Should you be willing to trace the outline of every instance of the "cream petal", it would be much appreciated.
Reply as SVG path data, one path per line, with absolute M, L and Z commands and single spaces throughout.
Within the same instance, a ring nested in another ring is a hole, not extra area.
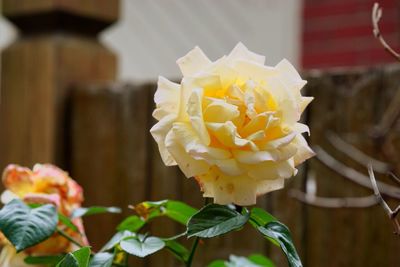
M 204 112 L 204 120 L 207 122 L 217 122 L 221 123 L 223 122 L 230 121 L 236 118 L 240 115 L 240 113 L 237 106 L 235 105 L 230 104 L 223 100 L 219 99 L 212 99 L 208 98 L 211 102 L 206 108 Z
M 258 164 L 262 162 L 269 161 L 281 161 L 286 160 L 296 155 L 297 150 L 297 146 L 293 144 L 289 144 L 278 149 L 273 149 L 265 151 L 250 151 L 236 150 L 232 151 L 234 156 L 240 163 L 249 164 Z
M 150 132 L 157 143 L 160 153 L 161 157 L 163 161 L 166 166 L 173 166 L 177 164 L 173 157 L 172 156 L 168 151 L 165 145 L 165 140 L 168 133 L 172 128 L 173 123 L 176 121 L 176 115 L 172 114 L 162 118 L 158 123 L 156 123 L 150 130 Z
M 314 98 L 315 97 L 301 97 L 300 104 L 300 112 L 303 113 L 306 107 L 311 103 Z
M 293 130 L 299 134 L 304 133 L 308 133 L 306 134 L 310 135 L 310 130 L 308 126 L 302 123 L 296 123 L 293 128 Z
M 260 180 L 271 180 L 281 178 L 288 178 L 296 174 L 297 169 L 295 169 L 293 160 L 288 160 L 279 162 L 267 161 L 260 163 L 256 165 L 251 165 L 248 172 L 249 176 L 255 179 Z
M 292 132 L 280 138 L 275 139 L 268 142 L 259 149 L 263 150 L 266 150 L 275 148 L 279 148 L 288 144 L 293 141 L 297 134 L 296 132 Z
M 208 145 L 210 144 L 210 137 L 207 130 L 204 122 L 202 106 L 203 93 L 203 89 L 201 88 L 195 88 L 189 98 L 187 105 L 187 115 L 188 113 L 193 128 L 196 132 L 198 136 L 203 144 Z
M 267 193 L 270 192 L 281 189 L 284 187 L 284 182 L 285 178 L 277 178 L 279 179 L 269 180 L 259 181 L 257 188 L 257 195 L 262 195 Z
M 231 148 L 242 147 L 248 146 L 254 151 L 258 150 L 258 147 L 252 141 L 244 139 L 239 136 L 238 135 L 236 127 L 231 121 L 228 121 L 224 123 L 206 123 L 207 128 L 211 131 L 212 131 L 214 135 L 218 140 L 220 142 L 224 145 Z
M 255 62 L 262 65 L 265 63 L 265 56 L 260 55 L 250 51 L 245 45 L 240 42 L 233 48 L 233 49 L 229 55 L 228 56 L 228 60 L 231 61 L 242 60 L 246 60 L 251 62 Z
M 184 76 L 192 76 L 200 72 L 206 68 L 212 63 L 200 48 L 196 46 L 195 48 L 182 57 L 177 60 L 177 63 L 181 71 Z
M 297 71 L 293 66 L 287 59 L 283 59 L 283 60 L 279 62 L 276 66 L 277 71 L 278 70 L 286 84 L 293 90 L 300 91 L 304 86 L 304 85 L 308 82 L 302 79 Z
M 253 80 L 259 82 L 264 81 L 269 77 L 278 75 L 276 69 L 272 67 L 266 66 L 252 62 L 240 60 L 236 61 L 233 66 L 232 66 L 235 71 L 237 71 L 239 79 L 245 81 L 249 80 Z
M 168 115 L 172 113 L 177 114 L 179 110 L 180 89 L 180 85 L 172 82 L 165 78 L 160 76 L 158 80 L 158 85 L 157 90 L 154 96 L 154 100 L 156 104 L 156 108 L 153 113 L 153 117 L 159 120 Z
M 186 153 L 192 157 L 197 160 L 204 160 L 213 163 L 213 160 L 222 160 L 227 159 L 232 157 L 231 153 L 228 150 L 210 147 L 203 144 L 199 138 L 196 133 L 189 124 L 185 123 L 174 123 L 172 130 L 174 133 L 177 140 L 181 146 L 185 149 Z
M 307 142 L 304 137 L 300 134 L 296 136 L 297 137 L 293 140 L 293 144 L 297 146 L 297 152 L 294 157 L 294 165 L 297 166 L 302 163 L 306 160 L 314 156 L 315 154 L 315 152 L 308 146 Z
M 214 161 L 216 165 L 220 170 L 220 171 L 226 175 L 232 176 L 236 176 L 244 174 L 245 170 L 239 166 L 238 162 L 235 159 L 231 158 L 230 159 L 218 160 L 216 160 Z
M 166 138 L 165 144 L 168 150 L 173 157 L 177 163 L 179 167 L 186 177 L 192 177 L 201 174 L 206 173 L 210 168 L 208 164 L 203 160 L 197 160 L 193 158 L 186 152 L 184 147 L 180 143 L 174 131 L 170 131 Z

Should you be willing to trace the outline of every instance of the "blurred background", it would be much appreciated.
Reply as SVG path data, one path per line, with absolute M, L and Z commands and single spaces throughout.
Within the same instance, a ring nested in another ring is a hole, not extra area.
M 204 204 L 194 179 L 186 180 L 178 169 L 164 167 L 155 144 L 147 130 L 155 123 L 150 114 L 154 106 L 152 101 L 158 75 L 179 81 L 181 76 L 175 61 L 197 45 L 213 60 L 227 53 L 240 41 L 253 51 L 266 56 L 268 65 L 274 65 L 283 58 L 289 59 L 309 82 L 302 93 L 316 97 L 303 119 L 311 126 L 310 141 L 317 153 L 316 157 L 303 165 L 298 175 L 289 181 L 287 188 L 260 198 L 258 203 L 288 225 L 305 266 L 400 266 L 396 253 L 400 248 L 400 237 L 393 234 L 391 222 L 373 198 L 365 165 L 372 160 L 385 199 L 394 208 L 400 199 L 400 186 L 386 175 L 391 172 L 400 176 L 399 137 L 398 119 L 400 115 L 400 70 L 395 59 L 386 52 L 372 33 L 371 12 L 374 1 L 366 0 L 218 0 L 2 0 L 0 22 L 1 71 L 0 76 L 1 101 L 0 106 L 0 169 L 11 163 L 31 166 L 36 162 L 52 162 L 66 169 L 85 189 L 86 206 L 95 205 L 120 206 L 125 208 L 123 215 L 102 215 L 86 220 L 88 236 L 96 249 L 110 238 L 119 220 L 132 212 L 125 207 L 145 200 L 176 199 L 186 201 L 197 208 Z M 231 254 L 246 256 L 255 252 L 270 256 L 278 266 L 287 266 L 281 252 L 258 237 L 252 228 L 211 241 L 205 240 L 197 256 L 197 266 L 204 266 L 213 259 L 225 259 Z M 382 35 L 394 50 L 400 50 L 400 2 L 396 0 L 380 0 L 384 15 L 380 24 Z M 135 266 L 176 266 L 175 260 L 164 252 L 143 260 L 135 260 Z M 162 220 L 154 223 L 149 230 L 161 236 L 173 235 L 181 229 L 175 224 Z

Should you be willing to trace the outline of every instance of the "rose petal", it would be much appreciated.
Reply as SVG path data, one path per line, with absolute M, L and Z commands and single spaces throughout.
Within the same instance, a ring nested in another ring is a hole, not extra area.
M 181 71 L 184 76 L 192 76 L 201 71 L 207 67 L 212 63 L 200 48 L 196 46 L 193 50 L 189 51 L 186 55 L 182 57 L 177 60 L 177 63 L 180 68 Z
M 166 116 L 170 114 L 177 114 L 179 110 L 180 89 L 180 85 L 172 82 L 165 78 L 160 76 L 158 80 L 158 86 L 154 98 L 157 107 L 153 113 L 153 117 L 159 120 Z

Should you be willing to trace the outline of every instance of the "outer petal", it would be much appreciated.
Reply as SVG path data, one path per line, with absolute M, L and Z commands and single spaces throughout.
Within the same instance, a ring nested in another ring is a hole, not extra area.
M 201 88 L 195 88 L 189 98 L 189 100 L 187 106 L 187 115 L 188 113 L 193 128 L 196 132 L 198 136 L 203 143 L 203 144 L 208 145 L 210 144 L 210 137 L 207 130 L 204 122 L 203 113 L 202 103 L 203 95 L 203 89 Z
M 177 64 L 179 65 L 181 71 L 184 76 L 192 76 L 208 67 L 211 63 L 211 62 L 208 58 L 200 48 L 196 46 L 194 49 L 189 52 L 183 57 L 182 57 L 177 60 Z
M 250 51 L 245 45 L 240 42 L 239 42 L 233 49 L 229 55 L 228 58 L 229 61 L 244 60 L 254 62 L 263 65 L 265 62 L 265 56 L 260 55 Z
M 283 79 L 290 89 L 294 91 L 300 91 L 301 87 L 302 89 L 307 82 L 307 81 L 303 80 L 300 76 L 296 69 L 293 66 L 287 59 L 283 59 L 283 60 L 279 62 L 276 66 L 276 68 L 280 73 Z
M 156 104 L 156 108 L 153 113 L 153 117 L 159 120 L 166 116 L 170 114 L 177 114 L 179 110 L 180 89 L 180 85 L 172 82 L 165 78 L 160 76 L 158 80 L 158 87 L 154 97 L 154 100 Z
M 282 178 L 288 178 L 296 174 L 297 170 L 295 169 L 293 160 L 285 160 L 287 161 L 275 162 L 267 161 L 259 164 L 250 166 L 248 174 L 251 177 L 258 180 L 272 180 Z
M 157 142 L 161 157 L 165 165 L 169 166 L 173 166 L 177 164 L 173 157 L 172 156 L 167 149 L 165 143 L 167 134 L 172 128 L 172 126 L 176 119 L 176 115 L 172 114 L 170 114 L 162 119 L 150 129 L 150 131 L 152 135 L 156 142 Z
M 299 165 L 300 164 L 306 160 L 314 156 L 315 154 L 315 152 L 308 146 L 307 142 L 304 137 L 300 134 L 296 136 L 296 137 L 293 141 L 294 145 L 296 145 L 298 150 L 294 157 L 294 162 L 295 166 Z
M 21 197 L 26 193 L 31 191 L 33 188 L 33 181 L 31 177 L 32 176 L 32 172 L 30 169 L 13 164 L 9 164 L 5 169 L 2 175 L 2 179 L 4 186 L 15 194 Z
M 165 144 L 168 150 L 171 154 L 177 163 L 179 167 L 187 178 L 194 176 L 207 172 L 210 168 L 206 161 L 202 160 L 197 160 L 193 158 L 185 151 L 185 147 L 182 146 L 178 136 L 177 136 L 175 131 L 171 130 L 168 134 L 165 141 Z

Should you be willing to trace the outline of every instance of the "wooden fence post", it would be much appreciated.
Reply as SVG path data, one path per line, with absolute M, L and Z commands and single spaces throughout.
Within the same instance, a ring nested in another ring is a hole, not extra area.
M 97 36 L 99 32 L 117 20 L 119 12 L 119 0 L 110 0 L 3 0 L 3 15 L 18 27 L 21 36 L 2 53 L 1 66 L 0 142 L 0 170 L 10 163 L 15 163 L 30 166 L 36 162 L 48 162 L 57 164 L 68 169 L 66 137 L 66 105 L 71 85 L 77 83 L 110 80 L 114 80 L 116 75 L 116 56 L 98 42 Z

